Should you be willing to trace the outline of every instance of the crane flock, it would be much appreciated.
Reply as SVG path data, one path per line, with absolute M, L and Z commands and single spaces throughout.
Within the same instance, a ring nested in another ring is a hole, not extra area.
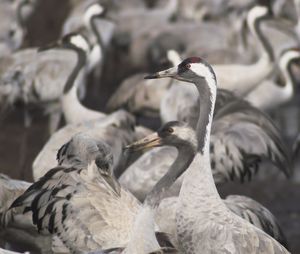
M 282 182 L 296 180 L 295 175 L 299 138 L 296 132 L 294 149 L 273 114 L 297 98 L 300 69 L 298 65 L 300 58 L 300 2 L 283 0 L 212 1 L 202 0 L 185 1 L 181 0 L 156 1 L 142 0 L 107 1 L 103 0 L 68 0 L 68 12 L 54 40 L 40 45 L 31 45 L 29 40 L 33 17 L 43 18 L 39 12 L 47 5 L 41 0 L 4 0 L 0 4 L 0 71 L 0 100 L 1 114 L 22 109 L 25 113 L 24 129 L 35 125 L 35 111 L 31 112 L 31 108 L 41 108 L 50 120 L 46 123 L 48 139 L 32 161 L 32 182 L 11 178 L 0 171 L 0 253 L 77 253 L 122 254 L 181 253 L 191 254 L 206 253 L 270 253 L 279 254 L 297 252 L 288 234 L 288 230 L 266 205 L 256 201 L 261 196 L 250 197 L 233 192 L 225 198 L 221 186 L 240 185 L 247 190 L 249 182 L 267 182 L 269 191 L 277 187 L 270 184 L 274 175 Z M 93 108 L 89 106 L 96 100 L 101 107 Z M 43 33 L 51 33 L 45 27 Z M 55 11 L 48 16 L 55 17 Z M 4 122 L 10 119 L 2 116 Z

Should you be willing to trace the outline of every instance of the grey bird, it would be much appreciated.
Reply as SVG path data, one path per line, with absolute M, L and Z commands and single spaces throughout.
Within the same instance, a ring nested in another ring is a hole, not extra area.
M 126 147 L 131 152 L 148 149 L 155 147 L 166 146 L 174 146 L 178 151 L 176 158 L 172 162 L 164 176 L 158 181 L 154 188 L 154 190 L 147 194 L 145 202 L 158 206 L 158 210 L 156 214 L 157 221 L 162 231 L 174 236 L 176 231 L 175 220 L 177 201 L 177 197 L 171 197 L 164 199 L 169 193 L 171 187 L 179 177 L 183 178 L 185 170 L 189 167 L 189 163 L 193 158 L 189 155 L 195 153 L 196 134 L 194 129 L 190 127 L 187 123 L 175 121 L 167 123 L 163 126 L 155 133 L 148 136 Z M 224 202 L 231 211 L 260 229 L 264 231 L 275 239 L 288 249 L 288 247 L 286 238 L 273 214 L 266 208 L 254 200 L 245 196 L 231 195 L 224 200 Z M 161 158 L 162 162 L 165 158 Z
M 60 119 L 59 100 L 63 93 L 64 87 L 69 77 L 73 70 L 76 57 L 76 55 L 68 50 L 56 50 L 46 51 L 42 53 L 38 53 L 36 48 L 30 48 L 21 50 L 9 56 L 1 58 L 0 63 L 0 71 L 1 75 L 0 84 L 0 90 L 1 106 L 10 105 L 19 100 L 24 102 L 25 104 L 37 105 L 45 108 L 46 112 L 50 114 L 52 120 L 49 127 L 52 132 L 57 128 L 58 120 Z
M 101 67 L 106 51 L 109 47 L 115 29 L 115 25 L 113 21 L 106 18 L 105 15 L 106 10 L 103 5 L 102 6 L 98 0 L 89 0 L 84 2 L 78 1 L 72 6 L 71 11 L 63 25 L 62 32 L 62 36 L 81 30 L 85 35 L 88 39 L 91 47 L 87 60 L 87 68 L 89 73 L 93 71 L 96 75 L 95 78 L 99 78 L 101 73 Z
M 292 174 L 291 160 L 290 155 L 284 141 L 283 141 L 279 131 L 269 117 L 245 101 L 238 98 L 227 91 L 219 89 L 214 113 L 215 113 L 212 125 L 212 133 L 210 141 L 211 166 L 214 178 L 216 184 L 237 180 L 243 182 L 252 180 L 258 172 L 267 176 L 274 172 L 268 167 L 264 167 L 262 163 L 267 161 L 274 165 L 288 177 Z M 168 169 L 176 155 L 176 151 L 168 147 L 164 147 L 147 152 L 132 164 L 127 169 L 120 177 L 120 183 L 125 186 L 135 194 L 139 199 L 143 200 L 145 196 Z M 175 120 L 185 121 L 195 128 L 198 120 L 199 108 L 195 103 L 199 103 L 198 97 L 194 102 L 190 97 L 189 104 L 183 103 L 178 114 L 174 116 Z M 178 193 L 181 179 L 177 183 L 177 190 L 173 186 L 173 192 Z M 193 87 L 189 87 L 188 92 L 194 91 Z M 174 103 L 178 105 L 176 101 L 174 97 Z M 173 105 L 174 112 L 177 110 Z
M 9 55 L 21 47 L 25 36 L 27 31 L 26 30 L 26 21 L 34 11 L 35 5 L 35 0 L 23 0 L 17 1 L 3 0 L 0 4 L 0 15 L 1 19 L 0 26 L 0 56 L 3 57 Z
M 73 138 L 80 142 L 81 146 L 87 150 L 90 161 L 88 165 L 78 163 L 74 166 L 60 166 L 50 170 L 41 178 L 27 189 L 24 194 L 17 198 L 10 208 L 21 210 L 23 214 L 32 213 L 32 220 L 40 233 L 55 235 L 60 239 L 64 246 L 74 253 L 82 252 L 127 253 L 137 254 L 156 253 L 165 249 L 159 245 L 155 224 L 153 212 L 150 206 L 142 206 L 132 194 L 121 187 L 113 174 L 113 156 L 109 145 L 100 142 L 92 144 L 90 136 L 79 134 Z M 63 147 L 59 153 L 62 164 L 68 164 L 64 159 Z M 67 158 L 73 165 L 77 158 L 75 153 L 72 157 Z
M 239 97 L 243 97 L 257 86 L 274 71 L 274 66 L 275 60 L 274 55 L 274 51 L 267 37 L 262 31 L 261 27 L 267 19 L 272 19 L 270 6 L 263 4 L 259 4 L 250 9 L 247 14 L 247 24 L 251 32 L 252 37 L 256 40 L 258 45 L 256 48 L 259 56 L 257 60 L 249 64 L 241 63 L 217 63 L 213 65 L 219 81 L 219 88 L 229 90 Z M 135 81 L 140 76 L 136 75 L 130 79 L 125 80 L 111 98 L 108 105 L 109 109 L 112 110 L 121 107 L 126 107 L 131 112 L 148 115 L 150 110 L 152 114 L 158 114 L 157 108 L 160 108 L 162 114 L 167 116 L 171 113 L 164 107 L 164 99 L 172 89 L 177 89 L 181 95 L 181 90 L 189 90 L 187 89 L 179 89 L 176 81 L 165 82 L 163 81 L 158 81 L 164 85 L 155 90 L 151 81 Z M 231 40 L 233 36 L 228 31 L 228 25 L 221 24 L 217 25 L 204 23 L 204 28 L 200 26 L 199 30 L 200 38 L 192 38 L 189 43 L 181 43 L 184 45 L 191 43 L 199 44 L 200 39 L 204 40 L 202 46 L 195 50 L 187 50 L 186 55 L 192 55 L 189 51 L 196 52 L 203 52 L 203 48 L 208 47 L 212 47 L 210 51 L 215 52 L 217 47 L 213 44 L 219 45 L 221 40 L 225 45 L 227 41 L 227 35 Z M 191 36 L 199 35 L 194 27 L 185 27 L 185 24 L 175 24 L 173 29 L 177 32 L 180 31 L 180 36 L 186 34 L 185 38 Z M 229 42 L 226 49 L 231 47 L 237 43 Z M 169 98 L 175 105 L 177 100 L 172 100 L 172 95 L 169 93 Z M 169 48 L 169 50 L 179 50 L 175 48 Z M 219 38 L 210 39 L 214 36 Z M 243 52 L 242 55 L 249 53 Z M 220 56 L 223 60 L 224 55 Z M 223 25 L 222 29 L 218 27 Z M 142 59 L 147 58 L 144 55 Z M 206 41 L 210 41 L 209 45 Z M 239 56 L 240 60 L 243 56 Z M 210 31 L 216 31 L 213 33 Z M 147 32 L 147 38 L 149 37 Z
M 211 66 L 201 58 L 195 57 L 191 57 L 183 61 L 176 67 L 150 75 L 145 78 L 160 78 L 169 77 L 190 83 L 194 83 L 198 90 L 200 98 L 200 107 L 199 118 L 196 129 L 197 137 L 194 143 L 194 152 L 189 155 L 194 157 L 189 164 L 190 164 L 185 174 L 178 199 L 178 203 L 176 211 L 176 229 L 178 237 L 179 249 L 182 253 L 199 253 L 199 249 L 203 253 L 209 253 L 213 252 L 222 253 L 289 253 L 284 247 L 271 237 L 251 224 L 230 211 L 218 194 L 214 181 L 212 173 L 210 157 L 210 138 L 214 108 L 216 99 L 217 89 L 217 85 L 216 76 Z
M 122 152 L 122 148 L 131 142 L 143 136 L 143 133 L 149 133 L 146 128 L 135 127 L 135 118 L 127 112 L 122 109 L 102 118 L 82 122 L 75 124 L 69 124 L 63 127 L 53 134 L 36 157 L 32 166 L 34 180 L 37 180 L 46 173 L 49 169 L 57 164 L 56 155 L 61 146 L 70 141 L 73 136 L 79 132 L 88 134 L 96 141 L 103 141 L 110 145 L 114 159 L 114 168 L 121 162 Z M 82 156 L 85 157 L 84 153 Z
M 292 69 L 293 64 L 299 62 L 300 54 L 299 48 L 289 48 L 284 50 L 279 58 L 278 65 L 280 73 L 279 73 L 283 78 L 282 83 L 274 80 L 267 80 L 263 82 L 247 95 L 245 98 L 248 101 L 253 105 L 261 109 L 266 110 L 270 110 L 276 108 L 285 103 L 291 100 L 295 92 L 296 87 L 297 83 L 293 74 Z M 276 100 L 273 99 L 276 98 Z
M 16 180 L 12 179 L 7 176 L 3 174 L 0 174 L 0 235 L 1 239 L 6 243 L 6 247 L 13 249 L 17 248 L 18 250 L 39 252 L 40 253 L 49 253 L 51 250 L 51 238 L 46 236 L 39 235 L 32 222 L 30 214 L 24 214 L 13 209 L 9 210 L 8 209 L 16 198 L 24 193 L 27 188 L 32 184 L 24 181 Z

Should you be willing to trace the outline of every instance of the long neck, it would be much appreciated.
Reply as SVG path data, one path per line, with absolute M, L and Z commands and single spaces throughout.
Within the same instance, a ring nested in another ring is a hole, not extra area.
M 95 36 L 98 44 L 100 46 L 100 50 L 104 51 L 103 52 L 103 53 L 105 52 L 104 49 L 104 44 L 103 40 L 101 36 L 98 32 L 96 28 L 96 26 L 95 21 L 96 17 L 92 17 L 90 21 L 90 25 L 91 29 Z
M 212 78 L 206 81 L 200 79 L 195 83 L 199 93 L 199 99 L 200 103 L 199 116 L 197 125 L 196 129 L 198 142 L 198 151 L 205 156 L 209 157 L 210 134 L 213 115 L 216 97 L 216 79 Z M 207 85 L 203 85 L 203 82 L 210 82 L 209 86 Z
M 268 40 L 266 38 L 261 30 L 261 22 L 265 19 L 264 17 L 260 17 L 253 20 L 249 19 L 248 20 L 248 25 L 253 35 L 261 46 L 263 50 L 262 55 L 261 57 L 264 58 L 270 62 L 273 62 L 274 60 L 274 55 L 272 47 Z
M 76 84 L 67 92 L 69 93 L 64 94 L 61 99 L 62 109 L 65 118 L 68 124 L 69 123 L 75 123 L 80 122 L 87 117 L 87 114 L 86 114 L 89 109 L 82 105 L 78 98 L 77 93 L 77 86 Z
M 210 137 L 211 127 L 216 96 L 216 80 L 212 78 L 206 81 L 208 85 L 203 85 L 204 80 L 199 79 L 195 83 L 199 92 L 200 102 L 200 107 L 198 123 L 197 125 L 198 151 L 193 161 L 185 174 L 180 192 L 180 207 L 184 210 L 196 210 L 198 211 L 192 214 L 196 214 L 201 213 L 204 217 L 210 204 L 220 207 L 224 207 L 224 206 L 216 188 L 212 174 L 210 163 L 210 153 L 209 149 L 210 145 Z
M 187 169 L 193 160 L 194 156 L 195 156 L 196 152 L 195 148 L 191 145 L 187 144 L 186 145 L 182 145 L 177 147 L 178 153 L 176 160 L 173 163 L 166 174 L 160 179 L 147 196 L 144 203 L 148 205 L 153 208 L 157 206 L 164 197 L 166 192 L 171 185 L 175 182 L 177 178 L 181 176 L 183 172 Z
M 77 54 L 77 61 L 76 65 L 73 70 L 68 79 L 64 89 L 64 93 L 61 100 L 63 113 L 65 118 L 68 123 L 74 123 L 78 122 L 78 117 L 80 116 L 81 117 L 87 115 L 85 114 L 87 110 L 87 109 L 82 105 L 78 99 L 77 94 L 77 88 L 78 84 L 77 83 L 81 80 L 80 76 L 82 72 L 85 62 L 86 57 L 84 52 L 80 50 L 76 50 Z
M 71 90 L 74 85 L 75 87 L 75 81 L 81 69 L 85 66 L 86 58 L 86 53 L 82 50 L 78 48 L 70 46 L 69 49 L 70 49 L 76 52 L 77 56 L 77 61 L 76 65 L 73 70 L 68 79 L 64 88 L 64 94 L 66 94 Z
M 279 66 L 281 71 L 284 78 L 284 86 L 285 88 L 289 87 L 289 86 L 293 88 L 295 84 L 296 83 L 294 78 L 292 74 L 291 65 L 292 67 L 292 60 L 294 59 L 286 59 L 282 58 L 279 64 Z

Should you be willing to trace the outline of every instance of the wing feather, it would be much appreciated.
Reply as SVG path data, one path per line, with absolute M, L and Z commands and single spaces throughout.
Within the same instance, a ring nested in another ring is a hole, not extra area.
M 33 213 L 33 221 L 41 233 L 56 234 L 64 244 L 71 250 L 89 251 L 97 249 L 115 248 L 125 246 L 129 239 L 131 228 L 140 205 L 136 199 L 130 194 L 122 190 L 119 194 L 107 183 L 99 172 L 99 169 L 94 162 L 86 168 L 72 168 L 58 167 L 51 170 L 37 182 L 27 189 L 27 191 L 12 204 L 12 207 L 22 206 Z
M 289 249 L 287 241 L 285 236 L 282 231 L 280 226 L 279 226 L 278 222 L 272 213 L 266 208 L 254 200 L 250 198 L 244 196 L 234 195 L 229 195 L 224 201 L 227 207 L 233 212 L 242 218 L 248 221 L 252 224 L 258 228 L 262 230 L 275 239 L 280 243 L 287 249 Z

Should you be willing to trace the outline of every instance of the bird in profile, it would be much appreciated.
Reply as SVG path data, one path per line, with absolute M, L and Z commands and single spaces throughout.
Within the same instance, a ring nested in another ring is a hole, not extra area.
M 69 75 L 67 80 L 66 80 L 62 95 L 60 100 L 62 109 L 66 123 L 78 123 L 89 120 L 100 118 L 105 116 L 105 114 L 99 111 L 89 109 L 83 105 L 81 103 L 78 98 L 77 93 L 78 88 L 83 85 L 78 83 L 81 79 L 81 77 L 85 70 L 87 62 L 87 58 L 90 52 L 91 48 L 89 43 L 86 37 L 80 33 L 74 33 L 76 32 L 65 35 L 62 39 L 55 42 L 40 48 L 38 52 L 44 52 L 53 50 L 68 51 L 72 52 L 76 57 L 75 63 L 72 71 Z
M 178 237 L 179 249 L 182 253 L 192 254 L 201 252 L 208 253 L 289 253 L 284 247 L 273 238 L 241 218 L 229 210 L 220 197 L 215 185 L 212 174 L 210 156 L 210 138 L 213 115 L 217 92 L 217 78 L 211 65 L 204 60 L 198 57 L 192 57 L 184 60 L 177 66 L 145 77 L 152 79 L 170 77 L 189 83 L 193 83 L 196 87 L 199 93 L 200 103 L 199 117 L 196 130 L 197 135 L 194 144 L 194 154 L 189 166 L 186 171 L 180 191 L 176 212 L 176 229 Z M 187 166 L 182 164 L 182 169 Z
M 79 161 L 76 153 L 66 158 L 62 147 L 58 156 L 62 165 L 49 170 L 46 174 L 33 184 L 19 197 L 11 204 L 11 209 L 22 214 L 32 213 L 32 220 L 38 231 L 43 234 L 50 234 L 59 238 L 63 245 L 73 253 L 81 252 L 104 251 L 104 253 L 154 253 L 165 250 L 158 242 L 160 235 L 156 236 L 157 227 L 155 223 L 152 207 L 143 205 L 128 191 L 120 186 L 113 173 L 113 157 L 109 144 L 91 143 L 91 137 L 85 134 L 79 134 L 71 141 L 81 145 L 81 149 L 88 151 L 89 161 L 88 165 Z
M 166 173 L 158 182 L 154 188 L 155 192 L 151 191 L 146 197 L 145 203 L 146 202 L 159 206 L 156 217 L 161 228 L 164 232 L 168 232 L 170 235 L 174 235 L 176 230 L 175 220 L 177 201 L 177 197 L 171 197 L 165 198 L 165 196 L 169 194 L 169 189 L 182 174 L 184 178 L 184 173 L 196 152 L 197 140 L 196 134 L 194 129 L 186 123 L 182 122 L 174 121 L 165 124 L 156 132 L 126 147 L 129 151 L 133 152 L 141 150 L 147 150 L 155 147 L 168 146 L 174 146 L 178 151 L 177 157 L 173 162 Z M 231 195 L 224 199 L 225 204 L 233 213 L 246 220 L 258 228 L 264 231 L 275 239 L 288 249 L 288 246 L 286 238 L 282 231 L 280 226 L 273 214 L 266 208 L 254 200 L 245 196 Z

